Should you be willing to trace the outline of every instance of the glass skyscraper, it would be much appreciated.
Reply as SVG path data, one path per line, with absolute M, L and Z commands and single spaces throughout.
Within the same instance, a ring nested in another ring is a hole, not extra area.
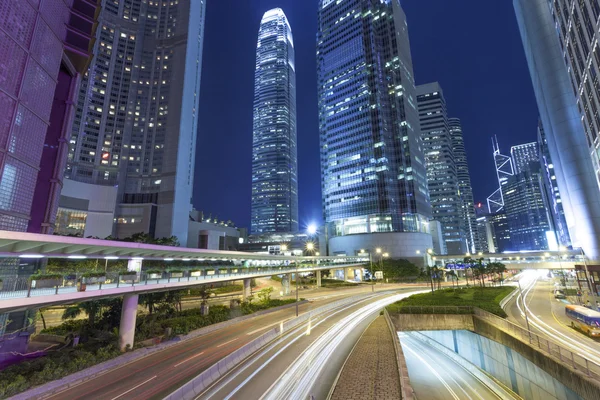
M 445 254 L 464 254 L 468 251 L 467 240 L 462 204 L 458 185 L 457 168 L 448 121 L 446 102 L 441 87 L 437 82 L 426 84 L 416 87 L 421 129 L 421 137 L 425 154 L 427 177 L 433 215 L 433 219 L 441 223 L 442 233 L 445 246 Z
M 448 123 L 454 156 L 460 196 L 462 201 L 462 214 L 463 230 L 467 237 L 467 243 L 469 251 L 474 254 L 474 253 L 487 250 L 487 247 L 481 241 L 477 226 L 475 207 L 465 146 L 461 121 L 457 118 L 449 118 Z
M 198 132 L 198 108 L 206 0 L 182 0 L 171 2 L 136 0 L 103 0 L 95 49 L 96 56 L 82 83 L 70 143 L 69 160 L 66 175 L 71 182 L 75 181 L 82 184 L 61 199 L 61 215 L 66 221 L 99 206 L 86 206 L 97 200 L 101 191 L 98 187 L 116 188 L 118 195 L 106 196 L 114 202 L 114 227 L 107 232 L 123 238 L 142 231 L 156 237 L 176 236 L 185 246 L 194 178 L 196 139 Z M 88 219 L 87 223 L 103 223 L 101 218 L 92 222 Z
M 290 232 L 298 232 L 297 137 L 296 114 L 296 81 L 294 44 L 291 27 L 282 9 L 276 8 L 266 12 L 263 17 L 259 29 L 256 58 L 253 133 L 252 188 L 251 219 L 251 234 Z
M 600 17 L 600 2 L 596 0 L 583 0 L 576 2 L 537 0 L 513 0 L 514 6 L 542 122 L 553 164 L 557 184 L 560 189 L 564 213 L 573 246 L 582 248 L 591 260 L 600 260 L 600 196 L 596 171 L 598 167 L 597 156 L 598 143 L 596 118 L 598 109 L 597 100 L 598 91 L 597 87 L 600 50 L 593 43 L 599 35 L 597 22 Z
M 415 248 L 424 251 L 431 246 L 431 236 L 426 235 L 431 214 L 423 153 L 419 136 L 420 131 L 409 39 L 406 18 L 398 0 L 350 0 L 342 1 L 320 0 L 318 15 L 317 56 L 323 208 L 330 244 L 330 253 L 346 254 L 374 247 L 388 248 L 391 255 L 415 256 Z M 404 243 L 396 233 L 410 233 Z

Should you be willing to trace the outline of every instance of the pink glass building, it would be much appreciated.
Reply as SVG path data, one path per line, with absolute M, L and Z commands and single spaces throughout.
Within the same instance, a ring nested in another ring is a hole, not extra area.
M 68 140 L 71 130 L 75 100 L 81 76 L 90 61 L 100 4 L 100 0 L 0 0 L 0 230 L 28 231 L 39 233 L 52 233 L 68 151 Z

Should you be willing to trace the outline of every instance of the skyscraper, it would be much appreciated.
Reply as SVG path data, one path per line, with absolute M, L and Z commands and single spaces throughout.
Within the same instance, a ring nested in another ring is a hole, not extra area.
M 448 123 L 454 156 L 458 181 L 459 192 L 462 202 L 462 212 L 463 230 L 466 234 L 468 250 L 472 253 L 488 250 L 484 243 L 480 243 L 479 231 L 478 231 L 475 211 L 475 207 L 466 152 L 465 147 L 461 121 L 457 118 L 449 118 Z
M 62 184 L 67 151 L 66 142 L 69 138 L 74 109 L 73 104 L 81 78 L 89 63 L 96 30 L 96 20 L 98 5 L 91 1 L 75 0 L 69 2 L 34 1 L 20 0 L 0 2 L 0 230 L 21 231 L 52 234 Z M 3 341 L 0 364 L 13 353 L 25 352 L 31 327 L 29 317 L 36 315 L 34 310 L 0 315 L 0 333 L 19 331 L 19 335 Z M 2 258 L 0 262 L 0 275 L 5 287 L 14 287 L 19 276 L 30 274 L 40 267 L 39 263 L 25 259 Z
M 176 2 L 150 2 L 142 0 L 113 1 L 103 0 L 98 39 L 95 45 L 96 56 L 86 75 L 80 90 L 70 147 L 67 175 L 71 182 L 61 201 L 61 216 L 67 220 L 71 217 L 83 219 L 99 208 L 107 212 L 107 218 L 99 216 L 85 224 L 102 224 L 102 229 L 93 230 L 97 236 L 115 235 L 123 238 L 142 231 L 156 237 L 176 236 L 181 243 L 186 243 L 194 174 L 199 92 L 202 60 L 203 34 L 206 0 L 180 0 Z M 114 227 L 105 223 L 113 219 Z
M 89 62 L 95 29 L 95 21 L 97 5 L 84 1 L 59 2 L 49 5 L 45 2 L 23 1 L 4 1 L 0 7 L 1 44 L 0 51 L 0 103 L 2 111 L 0 115 L 0 229 L 41 233 L 52 233 L 63 176 L 66 153 L 65 141 L 69 136 L 74 111 L 72 105 L 81 77 Z
M 571 6 L 560 11 L 566 15 L 553 15 L 555 4 L 546 0 L 513 0 L 514 6 L 542 122 L 554 168 L 557 184 L 561 193 L 561 198 L 573 246 L 582 248 L 588 257 L 594 260 L 600 260 L 600 193 L 589 146 L 596 141 L 588 121 L 585 130 L 581 120 L 582 114 L 588 120 L 587 113 L 593 114 L 595 104 L 577 102 L 576 95 L 580 84 L 585 85 L 585 98 L 595 100 L 592 87 L 597 80 L 598 62 L 589 51 L 594 47 L 581 48 L 590 38 L 590 34 L 597 35 L 598 0 L 573 2 Z M 568 28 L 563 20 L 573 16 L 581 22 L 569 25 L 568 32 L 572 32 L 573 38 L 565 47 L 564 39 Z M 572 74 L 578 74 L 581 83 L 571 79 Z M 592 66 L 584 79 L 583 68 Z M 577 71 L 568 72 L 574 65 Z M 584 40 L 577 38 L 582 32 Z
M 460 195 L 455 158 L 448 120 L 446 102 L 438 82 L 428 84 L 417 86 L 417 99 L 420 119 L 421 133 L 426 163 L 427 179 L 430 196 L 433 218 L 441 223 L 442 231 L 447 254 L 465 254 L 468 250 L 462 203 Z
M 540 120 L 538 127 L 538 141 L 541 169 L 543 190 L 545 197 L 546 206 L 550 213 L 552 225 L 552 229 L 556 235 L 557 245 L 567 247 L 571 245 L 571 242 L 565 218 L 561 194 L 557 184 L 554 170 L 555 168 L 549 151 L 547 138 Z
M 261 20 L 258 37 L 256 60 L 253 131 L 252 192 L 251 217 L 251 234 L 292 232 L 298 231 L 297 141 L 296 110 L 296 81 L 294 44 L 291 27 L 282 9 L 276 8 L 266 12 Z
M 432 247 L 428 224 L 431 214 L 423 153 L 419 136 L 420 130 L 406 17 L 398 0 L 347 0 L 342 2 L 320 0 L 318 15 L 317 54 L 323 207 L 329 241 L 329 254 L 358 254 L 360 250 L 373 251 L 379 247 L 393 257 L 416 257 L 416 250 L 423 252 Z
M 536 165 L 539 161 L 539 150 L 538 146 L 536 142 L 529 143 L 513 146 L 511 148 L 511 155 L 513 162 L 514 173 L 517 174 L 526 170 L 530 169 L 530 163 L 535 163 Z
M 528 143 L 511 147 L 511 154 L 515 168 L 515 174 L 508 179 L 502 188 L 504 200 L 504 210 L 509 228 L 511 245 L 510 250 L 516 251 L 525 250 L 548 250 L 549 246 L 547 234 L 550 230 L 550 220 L 543 193 L 542 184 L 541 165 L 539 161 L 539 153 L 537 143 Z

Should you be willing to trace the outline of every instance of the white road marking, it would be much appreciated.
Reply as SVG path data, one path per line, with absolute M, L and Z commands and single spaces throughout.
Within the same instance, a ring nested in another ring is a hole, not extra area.
M 174 367 L 176 367 L 184 363 L 201 355 L 204 354 L 204 351 L 200 353 L 190 357 L 177 364 L 174 365 Z
M 239 339 L 239 337 L 237 337 L 231 340 L 221 344 L 216 347 L 218 348 L 224 346 L 235 341 Z
M 153 376 L 153 377 L 128 390 L 120 395 L 110 400 L 115 400 L 127 394 L 141 386 L 152 380 L 156 378 L 158 376 Z

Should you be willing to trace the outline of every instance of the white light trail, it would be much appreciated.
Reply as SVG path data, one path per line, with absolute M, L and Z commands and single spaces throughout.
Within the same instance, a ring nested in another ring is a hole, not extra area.
M 300 399 L 309 397 L 311 389 L 331 356 L 336 349 L 359 324 L 386 306 L 397 301 L 416 293 L 422 293 L 427 291 L 422 291 L 390 296 L 367 305 L 345 317 L 317 339 L 296 359 L 263 396 L 262 399 Z

